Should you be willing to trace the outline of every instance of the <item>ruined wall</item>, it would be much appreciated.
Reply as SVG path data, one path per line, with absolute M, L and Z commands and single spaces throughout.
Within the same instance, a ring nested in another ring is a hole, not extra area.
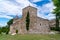
M 25 8 L 22 10 L 22 18 L 17 20 L 16 22 L 15 20 L 15 24 L 14 22 L 10 27 L 10 31 L 11 33 L 15 33 L 17 28 L 18 32 L 18 34 L 28 34 L 26 33 L 33 34 L 39 34 L 37 33 L 41 34 L 39 33 L 44 33 L 44 34 L 49 32 L 50 30 L 49 25 L 49 21 L 46 19 L 44 19 L 37 17 L 37 9 L 33 7 L 29 6 Z M 26 30 L 26 18 L 28 11 L 29 13 L 30 18 L 29 31 Z
M 50 31 L 49 22 L 47 19 L 37 18 L 37 30 L 40 30 L 37 32 L 43 33 L 44 33 L 44 34 L 49 32 Z
M 56 25 L 56 20 L 54 19 L 49 21 L 49 26 L 51 27 L 55 27 Z
M 10 34 L 15 33 L 16 33 L 16 30 L 18 30 L 18 34 L 25 34 L 26 33 L 26 29 L 25 24 L 23 20 L 24 19 L 18 19 L 17 21 L 10 26 Z

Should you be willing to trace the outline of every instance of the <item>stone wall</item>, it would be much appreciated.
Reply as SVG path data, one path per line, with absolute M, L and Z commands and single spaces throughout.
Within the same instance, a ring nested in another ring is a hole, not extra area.
M 54 20 L 50 20 L 49 23 L 50 27 L 55 27 L 56 21 Z
M 37 17 L 37 8 L 36 8 L 29 6 L 25 8 L 24 8 L 22 12 L 22 14 L 23 14 L 21 19 L 16 20 L 10 27 L 10 33 L 15 33 L 16 31 L 17 30 L 18 30 L 18 34 L 28 34 L 26 33 L 33 34 L 38 34 L 42 33 L 45 34 L 49 33 L 50 30 L 49 25 L 49 21 L 46 19 L 41 18 Z M 26 20 L 27 12 L 29 12 L 30 18 L 29 31 L 26 30 Z

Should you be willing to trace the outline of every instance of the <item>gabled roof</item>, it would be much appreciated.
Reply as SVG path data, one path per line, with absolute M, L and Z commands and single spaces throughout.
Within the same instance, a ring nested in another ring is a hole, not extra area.
M 28 6 L 24 8 L 23 9 L 23 10 L 28 8 L 32 8 L 36 9 L 38 8 L 33 7 L 29 5 L 30 6 Z
M 12 19 L 16 20 L 19 19 L 18 15 L 17 15 Z
M 37 17 L 38 19 L 43 20 L 50 21 L 48 19 L 40 18 L 42 17 Z

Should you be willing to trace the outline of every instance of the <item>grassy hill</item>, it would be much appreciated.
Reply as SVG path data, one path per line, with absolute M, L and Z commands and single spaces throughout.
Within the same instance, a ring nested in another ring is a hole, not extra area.
M 0 40 L 60 40 L 60 34 L 52 35 L 47 35 L 35 34 L 37 35 L 33 34 L 34 35 L 31 34 L 27 35 L 29 34 L 25 35 L 8 35 L 4 34 L 3 36 L 1 33 L 0 38 Z

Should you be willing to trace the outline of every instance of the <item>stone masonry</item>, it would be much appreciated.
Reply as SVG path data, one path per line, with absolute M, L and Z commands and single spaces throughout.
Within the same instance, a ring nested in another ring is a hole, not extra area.
M 37 16 L 37 8 L 36 8 L 29 6 L 27 8 L 26 6 L 23 10 L 22 8 L 22 18 L 18 19 L 17 16 L 14 20 L 13 23 L 10 27 L 10 33 L 9 31 L 10 34 L 15 33 L 16 33 L 16 30 L 18 30 L 18 34 L 48 34 L 50 31 L 49 24 L 49 20 L 38 17 Z M 27 32 L 26 27 L 26 20 L 27 12 L 29 12 L 30 18 L 29 30 Z

